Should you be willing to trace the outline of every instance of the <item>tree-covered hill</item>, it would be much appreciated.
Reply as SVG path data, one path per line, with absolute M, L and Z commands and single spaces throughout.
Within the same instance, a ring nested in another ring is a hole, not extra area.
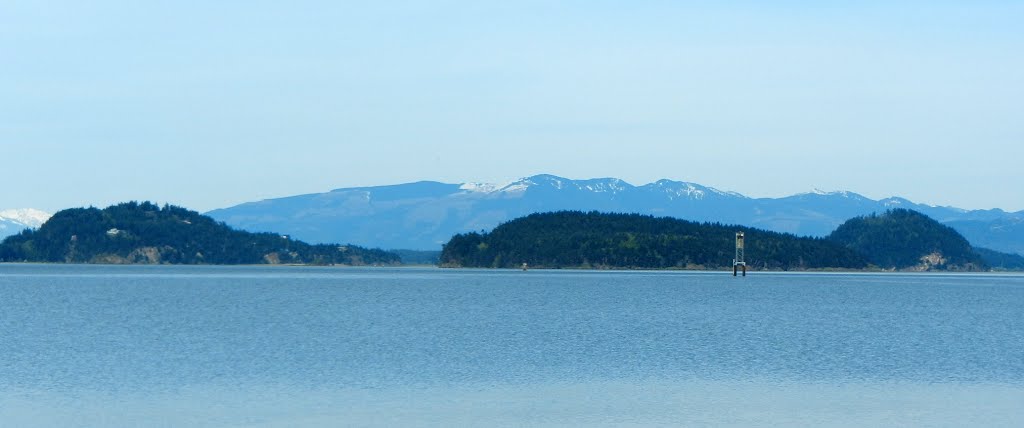
M 888 269 L 936 270 L 984 270 L 988 268 L 981 256 L 975 251 L 967 240 L 953 229 L 938 222 L 919 212 L 903 209 L 894 209 L 879 215 L 875 214 L 853 218 L 841 225 L 827 238 L 862 253 L 873 265 Z
M 1024 255 L 1005 253 L 985 248 L 978 247 L 974 247 L 974 250 L 991 269 L 1003 271 L 1007 270 L 1016 271 L 1024 270 Z
M 323 244 L 312 245 L 273 233 L 252 233 L 233 229 L 206 216 L 180 207 L 166 205 L 162 208 L 149 202 L 128 202 L 102 209 L 82 208 L 64 210 L 55 214 L 37 230 L 27 230 L 7 238 L 0 245 L 0 261 L 96 263 L 236 264 L 344 264 L 348 265 L 395 264 L 401 262 L 398 255 L 377 249 Z
M 868 262 L 857 253 L 834 242 L 816 238 L 808 238 L 738 226 L 693 222 L 671 218 L 634 214 L 615 214 L 592 212 L 563 211 L 559 212 L 534 214 L 503 223 L 490 232 L 458 234 L 444 245 L 440 261 L 443 267 L 517 267 L 524 263 L 534 267 L 561 268 L 629 268 L 652 269 L 677 268 L 716 268 L 731 267 L 734 256 L 735 233 L 742 230 L 746 236 L 746 261 L 753 269 L 766 269 L 865 268 Z

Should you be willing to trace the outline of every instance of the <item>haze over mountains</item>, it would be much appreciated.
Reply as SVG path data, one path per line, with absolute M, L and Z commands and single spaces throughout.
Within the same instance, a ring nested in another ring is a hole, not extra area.
M 742 225 L 805 236 L 826 236 L 851 217 L 900 208 L 916 210 L 956 229 L 974 245 L 1024 255 L 1024 211 L 973 210 L 925 205 L 897 197 L 875 200 L 850 192 L 812 192 L 780 198 L 754 198 L 693 183 L 667 180 L 636 186 L 616 178 L 575 180 L 549 175 L 536 175 L 505 184 L 419 182 L 386 186 L 345 188 L 324 193 L 303 195 L 247 203 L 206 213 L 234 227 L 252 231 L 273 231 L 311 242 L 344 242 L 371 247 L 437 250 L 455 234 L 470 231 L 488 230 L 503 222 L 533 213 L 566 210 L 636 213 Z

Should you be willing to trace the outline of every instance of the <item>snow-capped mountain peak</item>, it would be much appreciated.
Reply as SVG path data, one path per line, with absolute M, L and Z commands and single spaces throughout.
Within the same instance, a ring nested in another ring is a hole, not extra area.
M 501 186 L 491 183 L 477 183 L 472 182 L 468 183 L 464 183 L 460 185 L 459 189 L 471 193 L 491 193 L 501 189 Z
M 0 210 L 0 221 L 6 221 L 19 224 L 28 227 L 37 228 L 47 221 L 51 216 L 51 214 L 35 209 L 28 208 L 26 209 L 14 209 Z
M 710 195 L 739 198 L 748 198 L 742 194 L 724 191 L 694 183 L 676 181 L 665 179 L 641 186 L 635 186 L 621 179 L 615 178 L 599 178 L 579 180 L 569 179 L 548 174 L 541 174 L 522 178 L 504 183 L 494 183 L 466 182 L 459 185 L 459 189 L 463 195 L 478 194 L 505 194 L 520 195 L 532 188 L 545 188 L 559 191 L 570 190 L 588 193 L 616 195 L 641 189 L 667 194 L 670 199 L 688 199 L 701 200 Z
M 534 186 L 545 185 L 560 190 L 564 188 L 566 183 L 565 182 L 570 180 L 560 177 L 547 174 L 543 174 L 521 179 L 520 182 L 527 185 Z
M 508 193 L 520 193 L 525 192 L 529 188 L 541 186 L 549 187 L 560 190 L 567 186 L 567 182 L 573 182 L 573 180 L 546 174 L 532 176 L 521 178 L 511 182 L 497 185 L 493 184 L 481 185 L 481 187 L 489 187 L 494 188 L 489 193 L 497 192 Z
M 615 194 L 633 188 L 634 186 L 620 179 L 614 178 L 601 178 L 599 179 L 595 179 L 579 181 L 574 181 L 578 189 L 598 193 L 610 193 Z
M 885 199 L 879 200 L 879 203 L 888 208 L 893 207 L 899 207 L 903 205 L 908 205 L 913 203 L 905 199 L 897 197 L 891 197 Z
M 802 194 L 805 195 L 810 195 L 831 196 L 848 196 L 849 192 L 843 191 L 827 191 L 816 187 L 811 191 Z
M 746 198 L 746 196 L 735 192 L 728 192 L 694 183 L 663 179 L 647 185 L 643 187 L 655 188 L 657 192 L 664 192 L 671 200 L 683 198 L 701 200 L 710 195 L 715 195 L 738 198 Z
M 817 195 L 818 196 L 834 196 L 846 198 L 859 199 L 866 199 L 861 195 L 853 192 L 847 191 L 828 191 L 822 190 L 818 188 L 814 188 L 811 192 L 807 192 L 796 195 L 797 196 Z
M 667 195 L 672 200 L 679 198 L 688 198 L 700 200 L 704 199 L 707 193 L 707 188 L 693 183 L 683 182 L 663 179 L 656 182 L 651 185 Z

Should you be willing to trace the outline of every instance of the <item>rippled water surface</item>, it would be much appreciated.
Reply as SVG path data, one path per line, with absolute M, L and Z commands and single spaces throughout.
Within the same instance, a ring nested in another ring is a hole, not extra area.
M 1012 275 L 796 274 L 755 273 L 740 279 L 725 273 L 440 270 L 277 267 L 201 267 L 0 265 L 0 425 L 63 426 L 504 426 L 620 425 L 1024 426 L 1024 278 Z

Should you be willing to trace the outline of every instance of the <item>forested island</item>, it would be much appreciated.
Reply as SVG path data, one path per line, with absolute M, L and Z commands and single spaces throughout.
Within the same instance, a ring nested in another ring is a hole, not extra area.
M 905 209 L 894 209 L 884 213 L 858 217 L 848 220 L 829 235 L 828 239 L 842 244 L 864 255 L 872 265 L 887 269 L 975 271 L 988 270 L 989 266 L 967 240 L 952 228 L 944 225 L 919 212 Z
M 534 214 L 507 222 L 488 232 L 473 232 L 455 235 L 444 247 L 440 259 L 441 267 L 462 267 L 517 268 L 524 263 L 531 267 L 548 268 L 617 269 L 731 269 L 734 252 L 735 232 L 744 232 L 746 237 L 746 263 L 754 270 L 811 270 L 815 269 L 860 270 L 951 271 L 1016 270 L 1024 268 L 1024 257 L 971 247 L 967 241 L 952 229 L 914 211 L 897 209 L 881 214 L 850 219 L 827 238 L 811 238 L 766 231 L 742 226 L 695 222 L 648 215 L 569 211 Z
M 686 221 L 673 218 L 634 214 L 616 214 L 593 212 L 564 211 L 529 215 L 500 225 L 490 232 L 457 234 L 444 246 L 440 261 L 442 266 L 512 268 L 525 263 L 532 267 L 555 268 L 638 269 L 719 269 L 733 266 L 735 232 L 745 231 L 747 244 L 747 263 L 754 268 L 783 270 L 835 268 L 862 269 L 868 266 L 867 260 L 857 252 L 838 243 L 819 238 L 800 237 L 746 227 Z
M 0 262 L 28 262 L 186 264 L 244 264 L 391 265 L 400 263 L 400 257 L 396 254 L 377 249 L 369 249 L 352 245 L 310 244 L 273 233 L 253 233 L 234 229 L 199 213 L 171 205 L 158 206 L 149 202 L 128 202 L 104 208 L 75 208 L 58 212 L 37 230 L 27 230 L 7 238 L 0 245 Z
M 859 270 L 954 271 L 1024 270 L 1024 257 L 974 247 L 956 231 L 918 212 L 899 209 L 850 219 L 825 238 L 802 237 L 741 226 L 693 222 L 673 218 L 644 215 L 570 211 L 533 214 L 501 224 L 493 230 L 457 234 L 444 246 L 438 260 L 433 252 L 401 251 L 415 264 L 436 263 L 443 267 L 519 268 L 524 264 L 536 268 L 625 269 L 731 269 L 736 231 L 746 233 L 746 264 L 754 270 Z M 0 243 L 0 262 L 104 263 L 121 264 L 293 264 L 316 265 L 395 265 L 403 263 L 398 253 L 352 245 L 310 244 L 275 233 L 255 233 L 237 230 L 201 214 L 177 206 L 130 202 L 104 208 L 77 208 L 60 211 L 39 228 L 11 236 Z

